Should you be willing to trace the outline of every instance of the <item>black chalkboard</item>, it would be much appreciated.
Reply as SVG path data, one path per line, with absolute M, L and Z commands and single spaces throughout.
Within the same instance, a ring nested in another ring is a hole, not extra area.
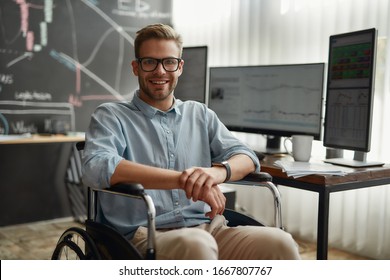
M 136 31 L 147 24 L 159 22 L 171 25 L 172 0 L 163 1 L 155 0 L 112 0 L 108 1 L 94 0 L 1 0 L 0 5 L 0 134 L 37 133 L 62 133 L 70 131 L 85 131 L 87 127 L 92 113 L 97 105 L 107 101 L 128 99 L 139 85 L 132 73 L 130 62 L 134 58 L 133 41 Z

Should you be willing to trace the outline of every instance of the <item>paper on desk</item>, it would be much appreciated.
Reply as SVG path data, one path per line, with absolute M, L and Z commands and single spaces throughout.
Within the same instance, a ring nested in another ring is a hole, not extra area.
M 342 176 L 347 173 L 340 168 L 331 164 L 321 163 L 302 162 L 280 161 L 280 160 L 275 162 L 275 165 L 280 167 L 289 176 L 296 178 L 302 177 L 308 175 L 316 174 L 327 175 L 333 175 Z

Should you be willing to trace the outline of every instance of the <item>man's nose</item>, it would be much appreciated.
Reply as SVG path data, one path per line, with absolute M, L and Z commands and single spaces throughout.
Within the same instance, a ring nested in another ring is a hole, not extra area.
M 157 64 L 157 66 L 155 70 L 154 71 L 154 72 L 161 73 L 165 73 L 166 71 L 164 67 L 163 66 L 162 61 L 158 61 Z

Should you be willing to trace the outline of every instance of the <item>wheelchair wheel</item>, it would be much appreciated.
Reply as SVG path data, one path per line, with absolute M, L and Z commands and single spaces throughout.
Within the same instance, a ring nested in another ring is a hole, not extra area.
M 66 230 L 61 236 L 52 255 L 52 260 L 84 260 L 101 259 L 100 255 L 94 241 L 93 240 L 86 231 L 80 228 L 73 227 Z

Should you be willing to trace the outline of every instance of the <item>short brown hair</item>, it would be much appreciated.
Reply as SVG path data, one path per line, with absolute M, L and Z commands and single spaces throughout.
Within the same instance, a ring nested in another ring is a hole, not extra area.
M 180 58 L 182 54 L 183 43 L 181 35 L 176 32 L 171 26 L 159 23 L 156 24 L 152 24 L 145 27 L 138 31 L 137 30 L 135 41 L 134 40 L 135 57 L 139 59 L 140 49 L 142 43 L 150 39 L 157 39 L 174 40 L 180 51 Z

